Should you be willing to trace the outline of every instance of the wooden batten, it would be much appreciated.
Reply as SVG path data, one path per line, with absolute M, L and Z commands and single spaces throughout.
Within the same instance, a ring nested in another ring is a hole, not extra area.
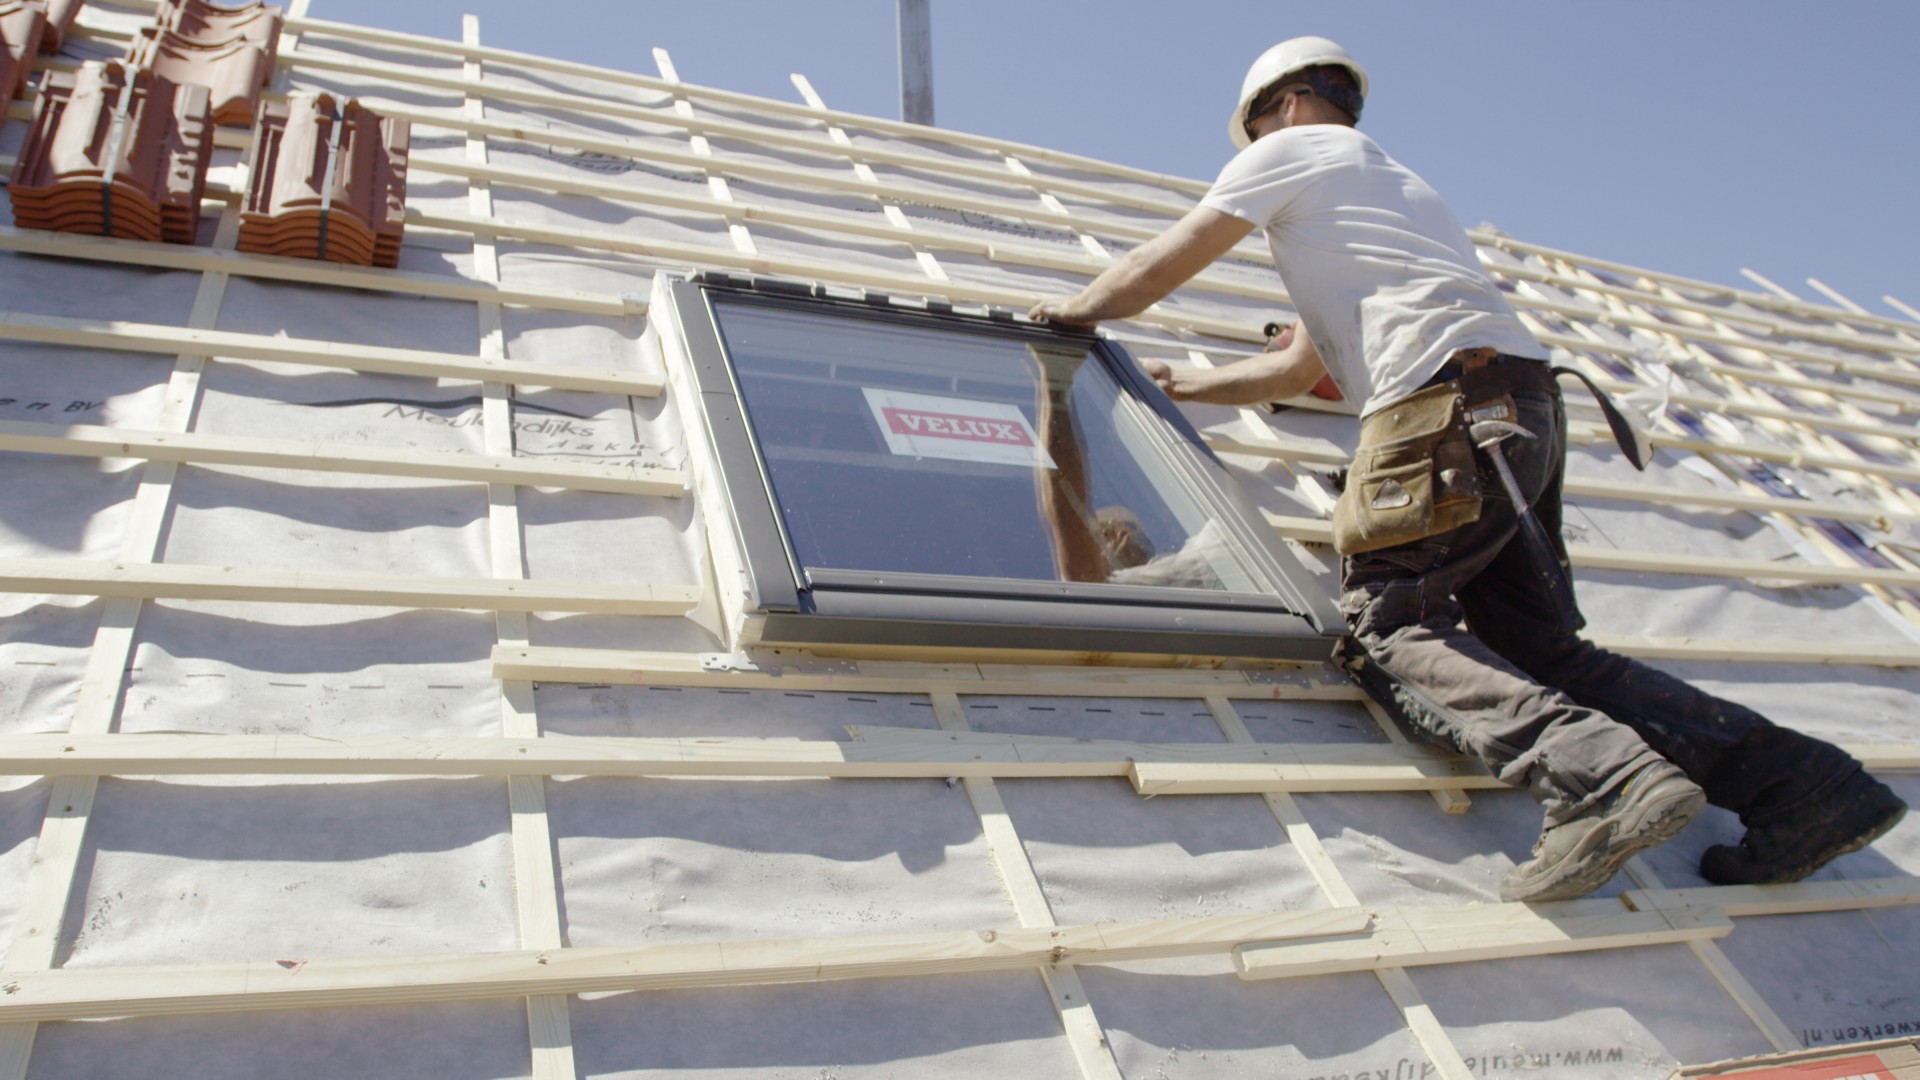
M 538 612 L 546 611 L 641 615 L 682 615 L 698 603 L 698 586 L 537 581 L 502 581 L 490 578 L 420 577 L 170 564 L 102 563 L 61 559 L 0 559 L 0 591 L 29 594 L 380 606 Z
M 955 933 L 785 940 L 753 940 L 615 948 L 564 948 L 488 954 L 299 960 L 135 968 L 81 968 L 6 973 L 6 993 L 0 996 L 0 1024 L 105 1017 L 468 1001 L 532 995 L 809 983 L 846 979 L 956 974 L 1224 953 L 1245 942 L 1349 934 L 1366 927 L 1369 915 L 1356 907 L 1306 912 L 1267 913 L 1031 929 L 997 928 Z
M 1209 669 L 1088 667 L 817 659 L 802 651 L 770 650 L 758 660 L 707 659 L 691 654 L 533 646 L 496 649 L 492 657 L 495 677 L 557 682 L 808 691 L 882 692 L 915 694 L 943 691 L 971 694 L 1187 699 L 1218 695 L 1237 700 L 1361 700 L 1359 688 L 1325 672 L 1259 667 Z
M 639 372 L 493 361 L 459 354 L 151 324 L 0 312 L 0 339 L 159 354 L 276 361 L 361 372 L 485 381 L 637 396 L 657 396 L 662 389 L 659 380 Z
M 1732 920 L 1715 908 L 1633 911 L 1610 899 L 1549 904 L 1491 904 L 1451 908 L 1406 908 L 1375 912 L 1370 930 L 1342 938 L 1309 942 L 1242 946 L 1234 952 L 1241 978 L 1251 980 L 1304 977 L 1394 967 L 1427 966 L 1680 943 L 1724 937 L 1735 929 Z
M 1671 911 L 1708 907 L 1716 908 L 1735 918 L 1868 909 L 1920 905 L 1920 878 L 1902 877 L 1878 879 L 1840 879 L 1771 885 L 1723 886 L 1671 889 L 1633 889 L 1623 894 L 1624 903 L 1640 911 Z
M 1303 761 L 1297 764 L 1136 762 L 1130 775 L 1136 791 L 1146 796 L 1186 794 L 1246 794 L 1270 792 L 1304 793 L 1354 791 L 1420 791 L 1509 788 L 1472 761 L 1429 753 L 1427 746 L 1386 744 L 1365 754 L 1354 753 L 1350 760 Z
M 676 470 L 444 452 L 204 434 L 143 431 L 98 426 L 0 421 L 0 450 L 100 458 L 132 458 L 200 465 L 246 466 L 485 483 L 499 483 L 615 493 L 678 496 L 685 493 L 685 478 Z
M 45 256 L 196 272 L 216 272 L 243 277 L 475 302 L 491 302 L 556 311 L 615 316 L 644 312 L 644 306 L 625 296 L 523 286 L 509 286 L 450 275 L 387 269 L 366 269 L 306 259 L 246 254 L 226 250 L 59 233 L 0 226 L 0 250 Z

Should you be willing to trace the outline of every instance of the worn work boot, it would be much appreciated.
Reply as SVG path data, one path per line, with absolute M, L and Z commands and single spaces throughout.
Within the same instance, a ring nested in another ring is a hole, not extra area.
M 1706 805 L 1706 794 L 1671 763 L 1661 761 L 1643 766 L 1613 791 L 1570 820 L 1544 828 L 1534 847 L 1534 858 L 1513 868 L 1501 881 L 1500 896 L 1505 901 L 1541 902 L 1577 899 L 1606 883 L 1628 857 L 1668 840 L 1683 830 Z
M 1862 770 L 1856 772 L 1830 794 L 1805 800 L 1800 804 L 1751 824 L 1739 844 L 1711 846 L 1704 854 L 1700 866 L 1702 875 L 1714 884 L 1772 884 L 1800 880 L 1839 856 L 1864 848 L 1890 830 L 1903 818 L 1908 806 L 1885 785 Z

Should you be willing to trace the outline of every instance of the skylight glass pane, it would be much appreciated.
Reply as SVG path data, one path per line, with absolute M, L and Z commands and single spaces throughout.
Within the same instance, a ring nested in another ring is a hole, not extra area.
M 839 314 L 807 312 L 715 297 L 713 307 L 795 556 L 804 568 L 1265 592 L 1236 546 L 1166 463 L 1150 426 L 1163 422 L 1130 396 L 1088 347 L 960 328 L 933 328 Z

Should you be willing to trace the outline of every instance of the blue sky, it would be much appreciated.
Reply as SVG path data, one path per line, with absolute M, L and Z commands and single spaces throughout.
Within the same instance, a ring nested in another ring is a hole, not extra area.
M 1836 0 L 1820 4 L 1757 0 L 1384 2 L 1371 0 L 1315 5 L 1229 0 L 932 0 L 937 123 L 1191 177 L 1210 178 L 1233 152 L 1223 130 L 1247 64 L 1270 43 L 1302 32 L 1334 37 L 1368 67 L 1373 85 L 1363 128 L 1442 191 L 1467 225 L 1488 222 L 1523 240 L 1743 287 L 1743 265 L 1814 299 L 1803 279 L 1816 276 L 1871 310 L 1890 315 L 1883 293 L 1920 308 L 1920 121 L 1920 66 L 1910 58 L 1920 35 L 1920 5 L 1907 0 Z M 665 47 L 687 81 L 797 101 L 787 73 L 803 72 L 833 108 L 895 117 L 899 113 L 893 0 L 547 0 L 312 0 L 311 16 L 457 39 L 463 10 L 480 15 L 483 43 L 653 74 L 652 47 Z

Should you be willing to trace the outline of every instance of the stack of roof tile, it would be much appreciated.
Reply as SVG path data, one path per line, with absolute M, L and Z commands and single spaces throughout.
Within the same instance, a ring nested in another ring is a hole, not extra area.
M 66 35 L 71 29 L 84 0 L 45 0 L 46 12 L 46 26 L 41 42 L 41 52 L 49 54 L 57 53 L 62 46 Z
M 396 266 L 403 238 L 409 125 L 404 121 L 385 118 L 349 99 L 343 106 L 331 94 L 293 93 L 285 103 L 264 106 L 252 137 L 249 190 L 242 211 L 238 246 L 242 251 L 310 258 L 363 265 Z
M 42 0 L 0 0 L 0 123 L 4 122 L 5 110 L 12 100 L 26 93 L 34 56 L 40 50 L 47 23 L 45 6 Z
M 159 10 L 157 23 L 143 27 L 130 48 L 129 61 L 137 66 L 147 67 L 177 83 L 197 83 L 211 88 L 214 118 L 221 125 L 248 125 L 253 122 L 261 90 L 272 80 L 281 21 L 281 10 L 257 2 L 238 8 L 217 7 L 200 0 L 166 0 Z
M 9 186 L 15 224 L 22 227 L 191 244 L 197 231 L 213 128 L 206 87 L 178 85 L 153 73 L 116 62 L 83 64 L 74 74 L 49 73 Z

